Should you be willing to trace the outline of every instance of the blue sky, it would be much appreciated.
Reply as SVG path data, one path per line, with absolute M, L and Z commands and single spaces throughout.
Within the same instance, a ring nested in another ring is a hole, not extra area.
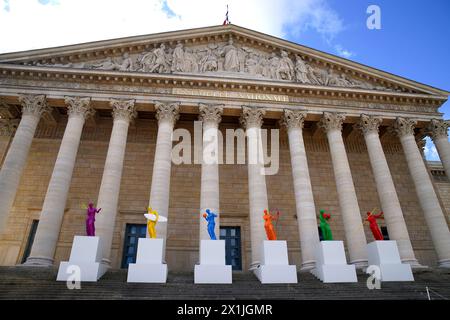
M 219 0 L 11 0 L 0 0 L 0 52 L 10 52 L 160 32 L 222 24 L 227 3 L 230 9 L 229 16 L 231 23 L 282 38 L 345 58 L 426 84 L 450 91 L 450 0 L 372 0 Z M 366 11 L 369 5 L 378 5 L 381 11 L 381 30 L 369 30 L 365 24 L 369 15 Z M 427 159 L 438 159 L 435 148 L 429 140 L 426 149 Z M 446 119 L 450 119 L 450 103 L 448 101 L 440 110 Z

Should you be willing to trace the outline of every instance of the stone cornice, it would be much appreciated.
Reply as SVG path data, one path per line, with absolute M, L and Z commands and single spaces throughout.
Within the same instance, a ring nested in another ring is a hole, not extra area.
M 352 88 L 313 85 L 273 80 L 266 80 L 244 79 L 214 76 L 145 73 L 61 68 L 57 68 L 11 65 L 0 64 L 0 79 L 5 78 L 31 80 L 37 81 L 41 80 L 74 83 L 86 83 L 116 85 L 140 87 L 145 86 L 161 86 L 177 88 L 194 88 L 210 90 L 222 90 L 245 91 L 287 95 L 291 97 L 323 97 L 329 99 L 353 99 L 370 103 L 398 103 L 432 107 L 437 108 L 447 100 L 447 96 L 382 91 Z

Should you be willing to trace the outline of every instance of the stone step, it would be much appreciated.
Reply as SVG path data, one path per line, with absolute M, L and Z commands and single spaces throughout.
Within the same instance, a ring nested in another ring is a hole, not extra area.
M 302 299 L 306 300 L 329 299 L 420 299 L 427 299 L 426 286 L 432 290 L 430 294 L 433 299 L 450 299 L 450 270 L 440 269 L 428 269 L 415 272 L 415 282 L 386 282 L 381 284 L 381 290 L 369 290 L 366 285 L 367 275 L 358 271 L 358 283 L 330 284 L 322 283 L 309 273 L 298 273 L 299 284 L 270 284 L 262 285 L 253 274 L 245 272 L 238 272 L 233 274 L 233 285 L 215 285 L 211 284 L 199 285 L 193 283 L 193 273 L 181 273 L 169 272 L 167 284 L 135 284 L 127 283 L 127 270 L 110 270 L 96 283 L 82 282 L 82 290 L 68 290 L 65 282 L 56 282 L 57 268 L 21 267 L 0 267 L 0 299 L 184 299 Z

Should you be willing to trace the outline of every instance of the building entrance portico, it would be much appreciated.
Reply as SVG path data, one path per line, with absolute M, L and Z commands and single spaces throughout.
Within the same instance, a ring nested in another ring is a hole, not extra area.
M 426 265 L 450 266 L 449 204 L 446 198 L 450 183 L 435 183 L 417 145 L 427 135 L 433 136 L 443 160 L 443 172 L 448 175 L 446 160 L 450 147 L 446 134 L 449 123 L 443 120 L 438 108 L 447 100 L 447 92 L 233 25 L 227 25 L 29 52 L 0 55 L 1 138 L 0 143 L 0 264 L 5 265 L 19 264 L 24 254 L 32 220 L 40 220 L 26 265 L 55 265 L 68 259 L 74 235 L 84 235 L 85 205 L 92 200 L 102 211 L 96 215 L 96 234 L 105 242 L 102 251 L 103 263 L 113 268 L 126 267 L 136 254 L 134 242 L 143 235 L 144 214 L 149 206 L 168 218 L 167 223 L 158 223 L 156 232 L 164 241 L 163 258 L 171 271 L 192 271 L 199 258 L 199 243 L 208 237 L 202 215 L 208 207 L 217 214 L 216 234 L 226 241 L 226 258 L 235 270 L 248 270 L 259 266 L 261 245 L 265 238 L 263 210 L 280 211 L 280 219 L 274 224 L 278 240 L 287 241 L 289 261 L 301 270 L 310 270 L 315 264 L 313 248 L 319 242 L 318 215 L 320 208 L 331 213 L 333 238 L 344 241 L 348 262 L 358 267 L 367 266 L 366 244 L 373 239 L 370 229 L 363 224 L 367 212 L 375 208 L 384 211 L 382 226 L 397 243 L 401 260 L 415 267 Z M 232 158 L 233 162 L 203 163 L 201 148 L 212 146 L 221 160 Z M 267 164 L 251 163 L 252 150 L 259 150 Z M 238 59 L 234 65 L 224 54 L 234 50 Z M 173 161 L 175 156 L 190 159 L 190 163 Z

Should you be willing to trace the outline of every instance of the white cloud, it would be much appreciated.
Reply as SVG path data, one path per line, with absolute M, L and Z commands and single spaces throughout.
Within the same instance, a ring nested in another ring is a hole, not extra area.
M 354 53 L 348 50 L 343 48 L 341 45 L 338 44 L 334 46 L 335 49 L 337 54 L 347 59 L 348 59 L 354 56 Z
M 436 148 L 434 144 L 430 138 L 428 136 L 426 139 L 426 144 L 424 149 L 424 153 L 427 160 L 436 161 L 440 161 L 440 159 Z
M 231 23 L 279 37 L 284 37 L 288 34 L 299 35 L 309 30 L 314 30 L 334 49 L 331 43 L 337 34 L 344 30 L 343 22 L 336 12 L 328 6 L 326 0 L 298 0 L 294 1 L 282 0 L 189 0 L 55 0 L 4 0 L 4 6 L 10 9 L 0 10 L 0 52 L 9 52 L 57 46 L 123 37 L 222 24 L 226 10 L 226 5 L 229 4 L 229 16 Z M 342 48 L 341 55 L 351 52 Z

